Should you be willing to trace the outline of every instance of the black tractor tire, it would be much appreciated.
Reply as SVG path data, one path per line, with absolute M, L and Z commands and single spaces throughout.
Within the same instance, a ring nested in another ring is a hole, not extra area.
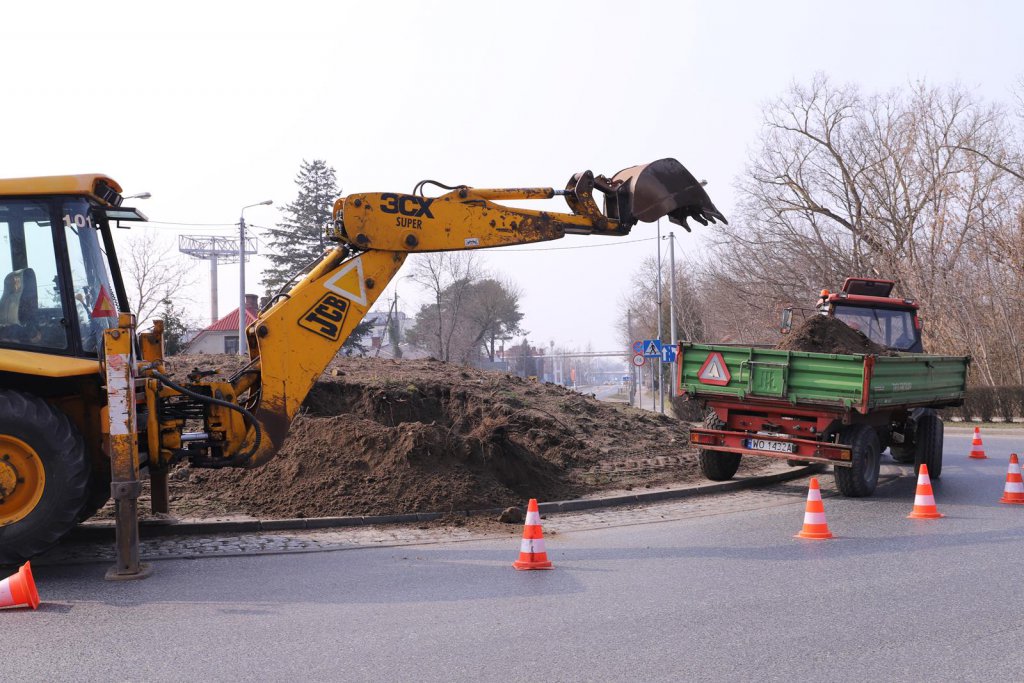
M 944 425 L 941 419 L 933 411 L 929 411 L 919 417 L 917 423 L 915 440 L 916 446 L 914 463 L 915 467 L 915 477 L 919 472 L 920 466 L 923 462 L 927 467 L 930 479 L 937 479 L 941 476 L 944 438 Z
M 890 454 L 895 462 L 906 464 L 914 462 L 916 455 L 916 450 L 915 446 L 899 445 L 894 444 L 889 447 Z
M 894 461 L 904 464 L 917 464 L 918 454 L 919 435 L 918 426 L 921 420 L 927 415 L 935 416 L 935 411 L 928 408 L 916 408 L 911 411 L 906 422 L 902 425 L 901 430 L 905 441 L 900 444 L 891 444 L 889 449 Z
M 833 466 L 835 482 L 840 493 L 846 497 L 866 497 L 872 495 L 877 485 L 880 471 L 881 447 L 878 436 L 874 429 L 867 425 L 853 425 L 840 432 L 840 442 L 852 446 L 852 467 Z
M 111 498 L 111 477 L 108 469 L 93 470 L 90 474 L 86 498 L 78 517 L 79 523 L 94 516 Z
M 90 467 L 86 455 L 83 439 L 68 417 L 40 398 L 20 392 L 0 390 L 0 434 L 18 439 L 34 451 L 45 478 L 40 498 L 26 515 L 0 528 L 0 565 L 15 565 L 41 553 L 53 546 L 73 528 L 86 501 Z
M 699 449 L 697 454 L 699 466 L 704 476 L 713 481 L 726 481 L 732 479 L 738 468 L 742 454 L 703 449 Z M 706 428 L 719 430 L 724 429 L 725 425 L 713 411 L 706 415 L 703 423 Z

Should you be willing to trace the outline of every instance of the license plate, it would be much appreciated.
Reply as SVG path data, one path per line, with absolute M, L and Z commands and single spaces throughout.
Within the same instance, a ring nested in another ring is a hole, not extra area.
M 753 450 L 787 453 L 791 453 L 795 452 L 795 445 L 789 442 L 761 439 L 746 439 L 746 447 Z

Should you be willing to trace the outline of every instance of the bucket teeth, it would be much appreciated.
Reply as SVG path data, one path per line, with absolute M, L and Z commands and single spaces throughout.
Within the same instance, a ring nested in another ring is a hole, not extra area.
M 618 212 L 622 214 L 622 208 L 628 208 L 629 215 L 621 215 L 620 219 L 630 222 L 641 221 L 651 223 L 665 216 L 688 231 L 687 218 L 692 218 L 703 225 L 719 222 L 728 223 L 723 214 L 716 208 L 700 182 L 678 160 L 666 158 L 643 165 L 630 167 L 619 172 L 611 179 L 611 185 L 618 187 L 621 194 L 624 190 L 627 200 L 626 207 L 619 203 Z

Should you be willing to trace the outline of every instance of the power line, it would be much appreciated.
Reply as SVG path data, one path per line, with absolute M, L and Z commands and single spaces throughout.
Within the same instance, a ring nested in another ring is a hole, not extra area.
M 167 225 L 196 226 L 225 227 L 237 226 L 238 222 L 230 223 L 200 223 L 176 222 L 155 220 L 149 219 L 146 223 L 153 223 Z
M 613 243 L 559 247 L 539 248 L 522 248 L 506 249 L 501 251 L 493 250 L 488 250 L 488 253 L 510 253 L 529 252 L 544 251 L 567 250 L 583 249 L 605 247 L 620 246 L 625 244 L 629 244 L 657 240 L 655 237 L 632 240 L 618 241 Z

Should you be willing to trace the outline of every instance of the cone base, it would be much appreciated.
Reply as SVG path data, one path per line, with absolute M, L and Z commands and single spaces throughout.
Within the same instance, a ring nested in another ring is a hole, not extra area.
M 1012 499 L 1008 499 L 1004 497 L 998 501 L 1001 503 L 1008 504 L 1024 504 L 1024 499 L 1016 498 Z
M 983 454 L 973 454 L 973 453 L 969 455 L 970 460 L 971 459 L 987 459 L 987 456 Z
M 538 570 L 553 569 L 553 564 L 549 561 L 523 561 L 515 561 L 512 566 L 517 570 Z
M 808 532 L 802 531 L 795 535 L 794 538 L 799 538 L 813 540 L 825 540 L 834 538 L 833 534 L 829 531 L 823 532 Z
M 944 517 L 943 514 L 936 511 L 914 511 L 909 514 L 907 518 L 912 519 L 935 519 Z

